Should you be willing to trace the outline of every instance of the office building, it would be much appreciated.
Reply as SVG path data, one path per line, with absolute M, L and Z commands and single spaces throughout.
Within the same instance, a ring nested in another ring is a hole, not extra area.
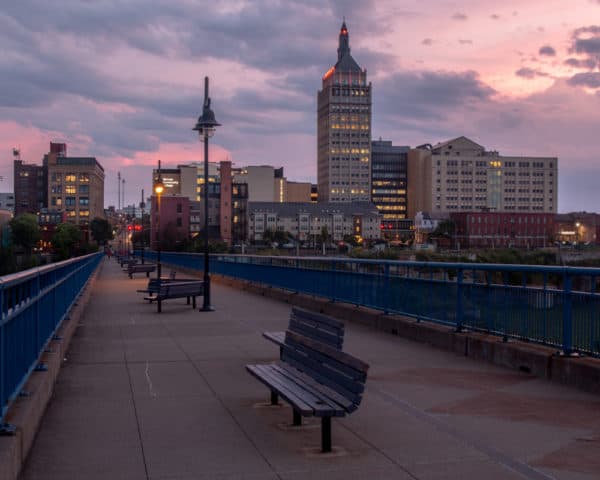
M 11 212 L 13 215 L 15 211 L 15 197 L 14 193 L 8 193 L 0 192 L 0 210 L 5 210 Z
M 502 156 L 496 151 L 486 151 L 484 147 L 463 136 L 431 147 L 431 156 L 432 212 L 445 211 L 449 212 L 462 211 L 476 211 L 552 213 L 557 212 L 558 159 L 553 157 Z
M 371 113 L 372 95 L 371 84 L 367 82 L 367 70 L 361 68 L 351 55 L 348 30 L 344 21 L 339 36 L 338 59 L 336 64 L 328 70 L 322 79 L 322 88 L 318 93 L 317 132 L 317 151 L 318 159 L 317 170 L 318 198 L 319 202 L 347 203 L 355 201 L 370 202 L 371 174 Z
M 19 151 L 15 149 L 13 152 L 14 156 L 13 166 L 14 182 L 14 215 L 17 216 L 26 213 L 31 213 L 36 214 L 47 206 L 47 171 L 45 166 L 24 163 L 20 157 Z
M 105 174 L 103 168 L 95 157 L 67 157 L 66 152 L 66 144 L 56 144 L 50 143 L 50 153 L 44 156 L 43 165 L 47 173 L 47 204 L 50 211 L 65 212 L 65 221 L 71 223 L 82 226 L 88 225 L 91 220 L 96 217 L 104 218 L 104 186 Z
M 382 236 L 389 239 L 398 239 L 411 233 L 412 219 L 407 218 L 407 178 L 408 146 L 394 146 L 391 141 L 380 140 L 372 142 L 371 181 L 371 200 L 382 216 Z
M 430 146 L 423 146 L 408 150 L 407 157 L 407 218 L 415 218 L 418 212 L 432 212 L 433 208 L 432 197 L 433 193 L 432 186 L 432 158 Z

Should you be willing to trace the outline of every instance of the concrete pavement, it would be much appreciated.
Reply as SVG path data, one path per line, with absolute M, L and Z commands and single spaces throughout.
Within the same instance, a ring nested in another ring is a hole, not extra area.
M 106 261 L 87 309 L 75 333 L 38 436 L 22 474 L 21 479 L 151 479 L 155 480 L 228 479 L 423 479 L 600 479 L 600 398 L 590 394 L 445 352 L 351 323 L 347 324 L 344 350 L 371 364 L 362 406 L 349 417 L 332 420 L 334 453 L 320 455 L 320 424 L 311 418 L 300 428 L 291 426 L 292 415 L 290 406 L 270 407 L 268 390 L 245 371 L 244 364 L 270 362 L 278 357 L 278 347 L 260 337 L 263 330 L 286 329 L 290 305 L 213 283 L 212 302 L 217 311 L 209 313 L 193 310 L 183 299 L 164 302 L 161 315 L 135 291 L 147 283 L 145 276 L 130 280 L 114 261 Z

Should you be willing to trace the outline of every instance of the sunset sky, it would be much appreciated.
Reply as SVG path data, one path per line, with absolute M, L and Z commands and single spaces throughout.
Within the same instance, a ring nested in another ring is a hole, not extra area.
M 117 170 L 126 180 L 126 204 L 139 203 L 142 187 L 149 193 L 152 169 L 160 158 L 165 166 L 204 160 L 202 147 L 192 129 L 202 109 L 204 76 L 210 76 L 212 107 L 221 126 L 211 143 L 211 161 L 230 159 L 238 166 L 264 164 L 283 166 L 288 180 L 316 182 L 316 99 L 322 76 L 335 61 L 339 29 L 345 15 L 353 57 L 366 70 L 373 85 L 373 138 L 392 140 L 394 144 L 415 146 L 465 135 L 489 149 L 508 155 L 558 156 L 559 160 L 559 211 L 600 211 L 600 0 L 510 0 L 498 1 L 386 0 L 213 0 L 21 0 L 1 2 L 0 11 L 0 174 L 0 191 L 12 191 L 12 147 L 18 147 L 25 162 L 40 163 L 50 141 L 67 142 L 69 155 L 94 156 L 106 168 L 105 204 L 117 204 Z

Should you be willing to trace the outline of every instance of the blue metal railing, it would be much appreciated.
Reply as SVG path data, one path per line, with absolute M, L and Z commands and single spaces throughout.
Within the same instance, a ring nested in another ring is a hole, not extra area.
M 38 364 L 38 359 L 51 339 L 85 284 L 101 260 L 102 254 L 97 253 L 13 274 L 0 277 L 0 424 L 4 422 L 4 417 L 10 405 L 20 392 L 28 377 Z
M 566 354 L 577 352 L 600 357 L 600 269 L 569 267 L 364 260 L 321 257 L 275 257 L 232 255 L 211 255 L 210 268 L 211 272 L 338 301 L 374 308 L 386 313 L 396 313 L 424 320 L 452 326 L 459 331 L 465 329 L 498 335 L 504 338 L 517 338 L 559 348 Z M 203 267 L 201 254 L 162 252 L 162 262 L 201 271 Z M 153 252 L 147 252 L 146 257 L 155 258 Z

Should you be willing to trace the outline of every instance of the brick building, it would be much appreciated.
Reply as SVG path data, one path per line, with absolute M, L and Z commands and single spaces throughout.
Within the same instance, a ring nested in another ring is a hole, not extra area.
M 548 213 L 476 212 L 454 212 L 449 215 L 455 226 L 454 242 L 456 247 L 463 248 L 490 248 L 515 247 L 538 248 L 552 245 L 554 237 L 554 214 Z

